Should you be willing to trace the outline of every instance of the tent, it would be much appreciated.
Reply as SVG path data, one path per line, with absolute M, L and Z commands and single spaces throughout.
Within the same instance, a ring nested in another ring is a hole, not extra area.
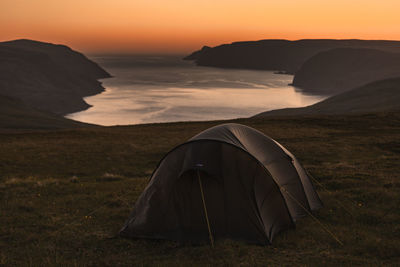
M 259 244 L 269 244 L 280 231 L 293 227 L 296 220 L 321 207 L 322 203 L 317 194 L 306 172 L 297 159 L 279 143 L 253 128 L 238 124 L 229 123 L 216 126 L 199 133 L 188 141 L 176 147 L 164 156 L 153 173 L 147 186 L 139 198 L 132 213 L 120 232 L 121 236 L 135 238 L 167 239 L 183 242 L 199 243 L 216 238 L 231 238 Z

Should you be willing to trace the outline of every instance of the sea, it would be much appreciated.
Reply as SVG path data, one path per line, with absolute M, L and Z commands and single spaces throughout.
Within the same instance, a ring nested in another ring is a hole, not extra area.
M 293 75 L 277 74 L 271 71 L 236 69 L 226 69 L 197 66 L 191 61 L 184 61 L 182 55 L 98 55 L 89 57 L 110 73 L 114 77 L 100 80 L 105 88 L 103 93 L 83 98 L 92 107 L 80 112 L 69 114 L 65 117 L 79 121 L 107 126 L 120 125 L 168 122 L 214 120 L 231 119 L 249 117 L 265 111 L 282 108 L 307 106 L 322 100 L 323 96 L 305 94 L 301 89 L 289 85 L 293 79 Z

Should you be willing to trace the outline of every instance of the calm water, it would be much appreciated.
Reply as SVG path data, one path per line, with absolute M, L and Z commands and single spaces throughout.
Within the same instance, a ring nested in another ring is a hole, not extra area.
M 191 62 L 181 60 L 181 57 L 173 56 L 97 56 L 91 58 L 115 77 L 102 80 L 105 89 L 104 93 L 84 98 L 92 107 L 84 111 L 67 115 L 67 117 L 75 120 L 103 125 L 118 125 L 163 122 L 228 119 L 244 117 L 248 117 L 264 111 L 281 108 L 306 106 L 319 101 L 323 98 L 319 96 L 306 95 L 288 84 L 292 82 L 293 76 L 275 74 L 269 71 L 240 70 L 222 69 L 196 66 Z

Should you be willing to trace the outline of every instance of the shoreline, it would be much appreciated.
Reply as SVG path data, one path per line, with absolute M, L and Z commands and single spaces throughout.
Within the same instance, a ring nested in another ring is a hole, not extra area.
M 163 89 L 162 85 L 151 88 L 145 88 L 134 90 L 137 84 L 125 85 L 116 80 L 116 85 L 106 84 L 106 87 L 113 87 L 113 91 L 106 90 L 88 99 L 84 98 L 91 107 L 78 112 L 66 114 L 66 118 L 84 122 L 107 126 L 118 125 L 134 125 L 146 123 L 180 122 L 218 120 L 227 120 L 250 117 L 266 110 L 273 110 L 285 107 L 303 107 L 318 102 L 324 98 L 317 95 L 307 94 L 289 85 L 279 77 L 271 72 L 273 79 L 277 79 L 282 86 L 274 86 L 262 88 L 257 87 L 249 88 L 228 88 L 215 86 L 211 88 L 176 87 Z M 122 92 L 117 88 L 121 88 Z

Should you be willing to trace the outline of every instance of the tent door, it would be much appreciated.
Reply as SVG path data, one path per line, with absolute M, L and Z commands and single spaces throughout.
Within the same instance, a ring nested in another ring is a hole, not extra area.
M 190 170 L 182 174 L 175 187 L 174 198 L 174 203 L 181 235 L 181 239 L 190 242 L 209 242 L 209 235 L 199 182 L 196 170 Z M 204 198 L 206 205 L 208 217 L 212 234 L 214 238 L 223 236 L 226 229 L 226 221 L 223 188 L 218 179 L 209 175 L 205 172 L 200 172 Z

